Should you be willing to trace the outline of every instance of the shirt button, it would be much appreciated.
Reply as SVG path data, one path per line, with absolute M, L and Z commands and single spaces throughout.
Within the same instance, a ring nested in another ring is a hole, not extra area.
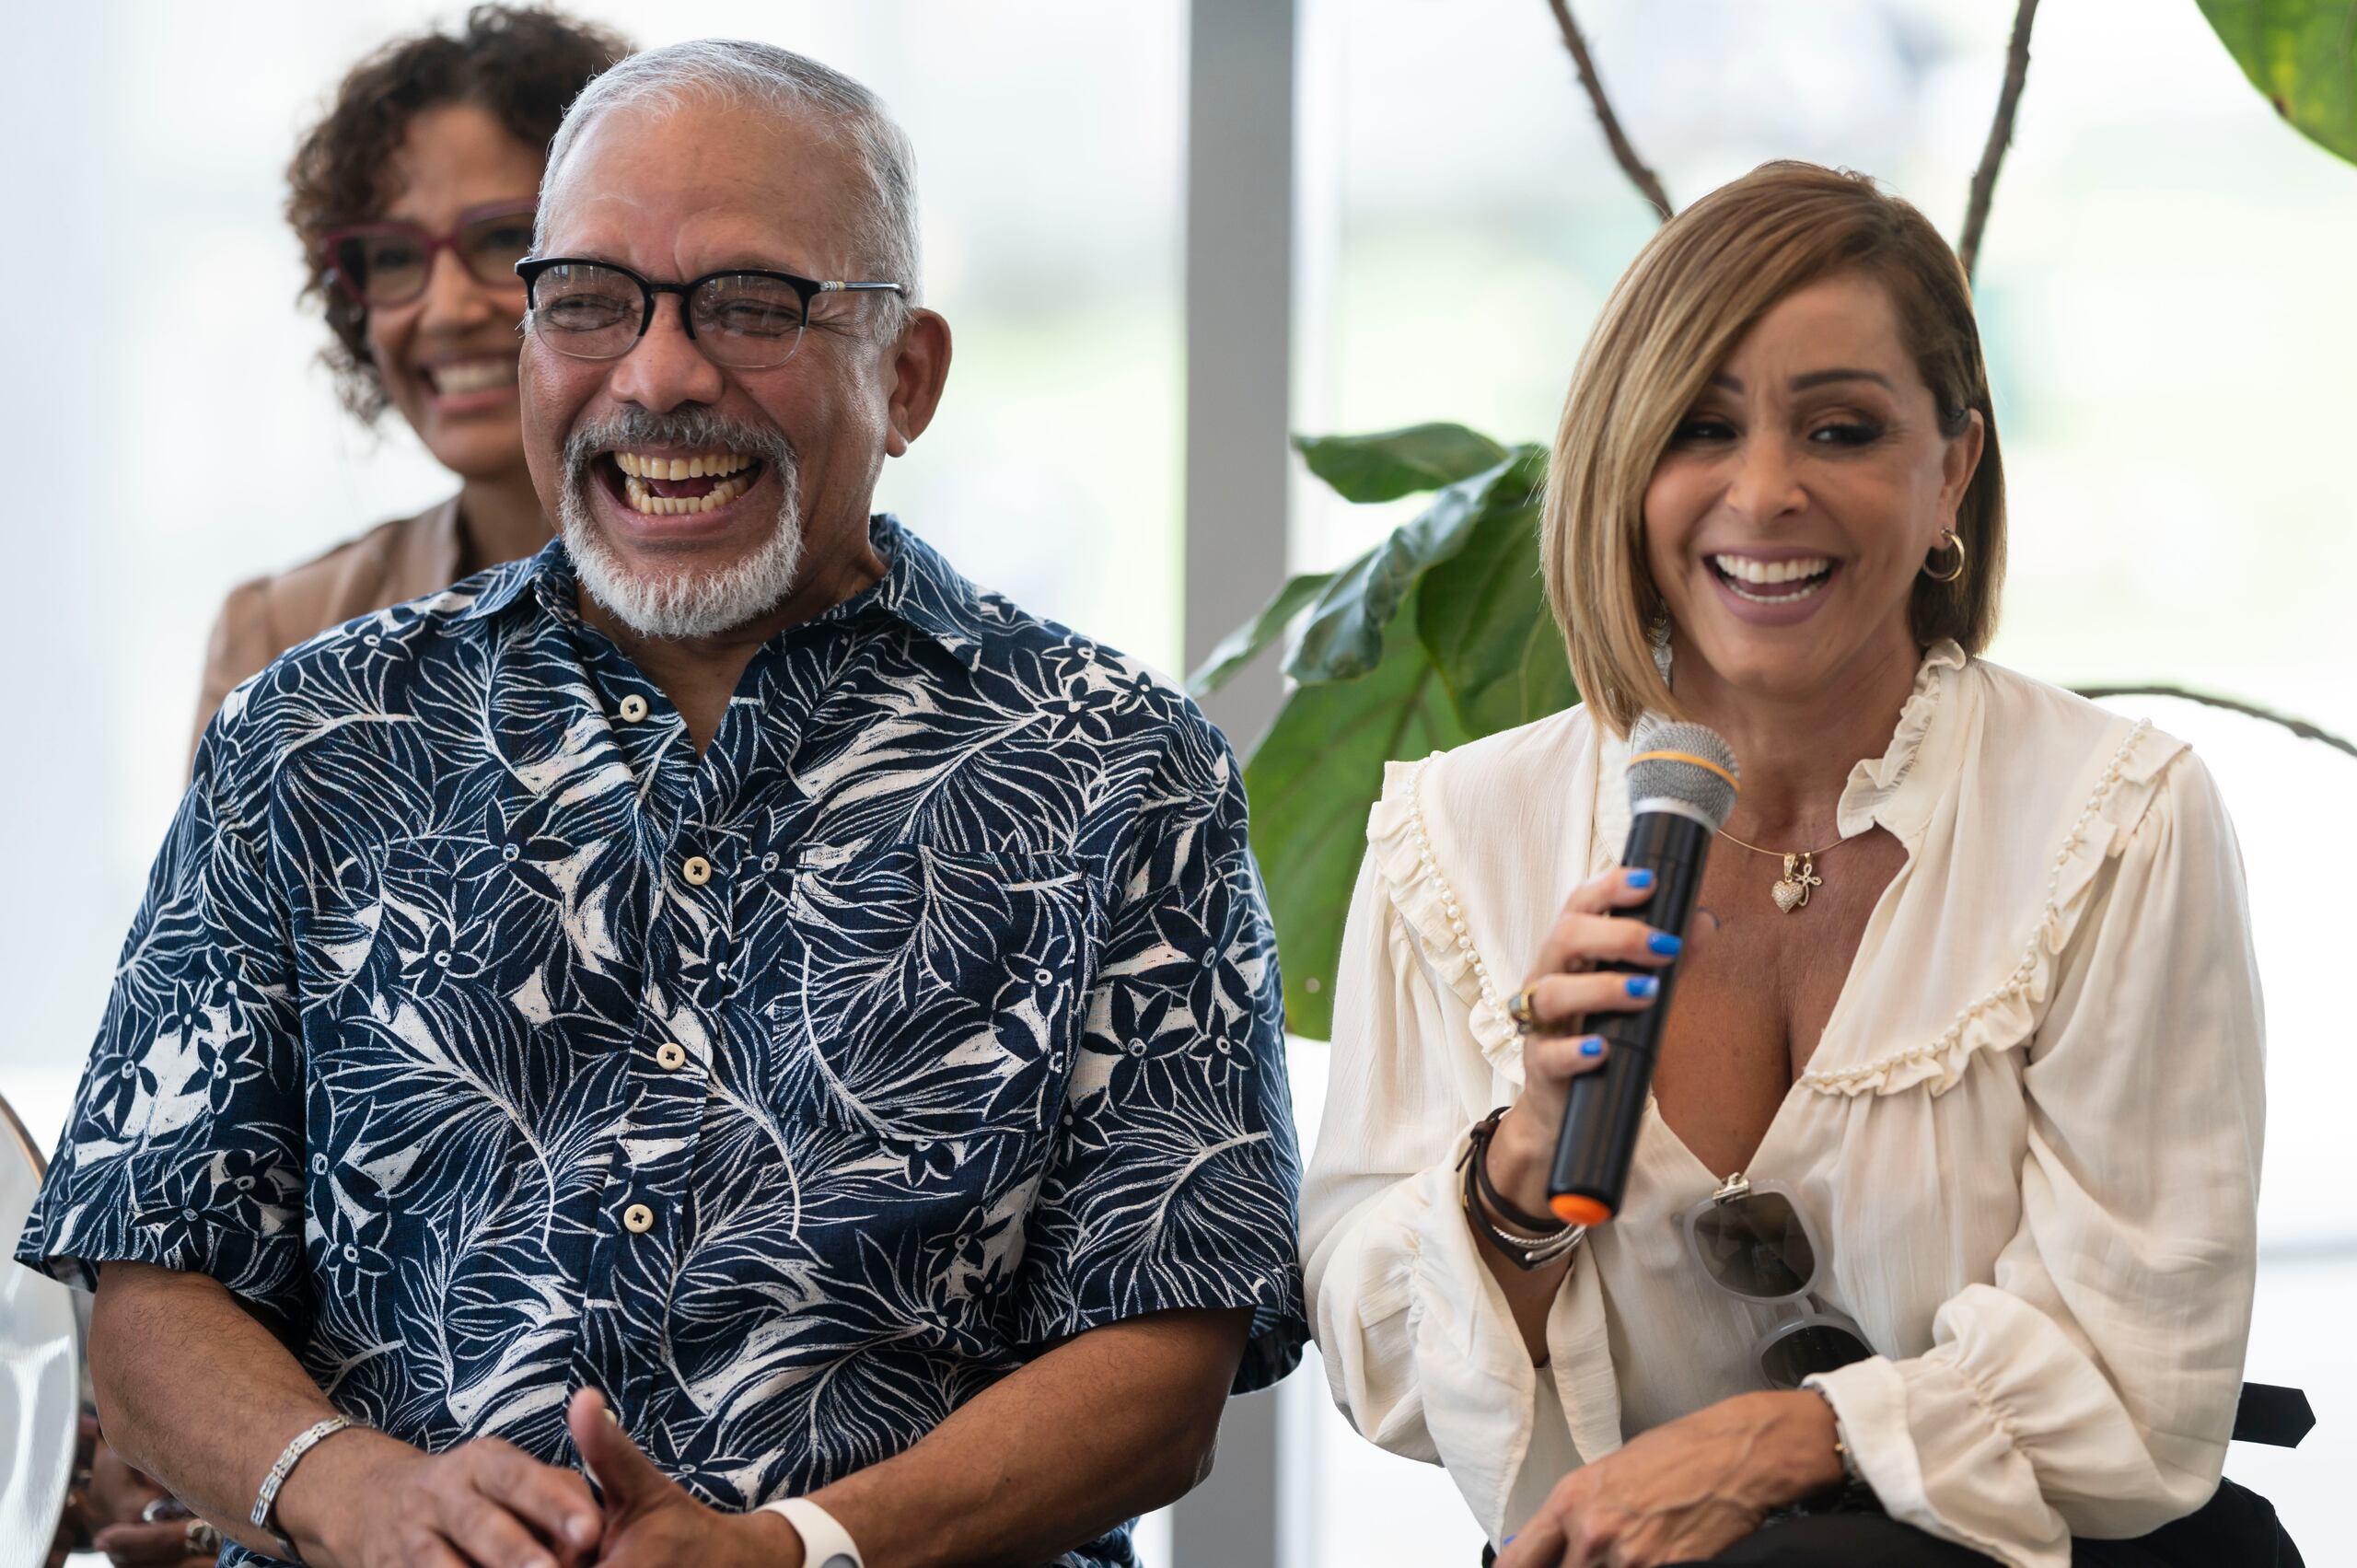
M 624 1210 L 623 1222 L 627 1229 L 635 1234 L 643 1234 L 651 1229 L 655 1222 L 655 1217 L 651 1209 L 643 1203 L 633 1203 Z
M 675 1041 L 664 1041 L 658 1048 L 656 1054 L 659 1065 L 666 1071 L 674 1071 L 680 1067 L 686 1060 L 686 1051 Z
M 701 856 L 691 856 L 685 860 L 681 866 L 681 874 L 685 880 L 691 885 L 700 887 L 705 885 L 711 880 L 712 867 L 708 860 Z
M 649 711 L 647 703 L 642 695 L 632 692 L 621 699 L 619 705 L 619 714 L 625 722 L 635 723 L 645 718 Z

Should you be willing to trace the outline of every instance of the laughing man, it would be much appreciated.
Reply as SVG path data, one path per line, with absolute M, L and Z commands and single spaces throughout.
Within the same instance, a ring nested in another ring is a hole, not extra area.
M 97 1290 L 92 1356 L 109 1438 L 234 1539 L 226 1559 L 361 1565 L 1132 1563 L 1125 1520 L 1181 1493 L 1205 1472 L 1224 1398 L 1281 1375 L 1301 1346 L 1295 1180 L 1274 952 L 1233 754 L 1184 698 L 1125 657 L 979 590 L 869 500 L 880 469 L 932 420 L 951 358 L 946 323 L 920 305 L 912 164 L 902 134 L 858 83 L 774 47 L 709 41 L 642 53 L 603 75 L 567 115 L 546 166 L 521 370 L 527 453 L 559 540 L 539 555 L 320 635 L 235 691 L 213 724 L 129 941 L 76 1109 L 18 1256 Z

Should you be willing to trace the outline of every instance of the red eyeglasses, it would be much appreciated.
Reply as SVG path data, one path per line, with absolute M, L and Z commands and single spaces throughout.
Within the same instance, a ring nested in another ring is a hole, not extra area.
M 474 280 L 491 288 L 514 289 L 518 283 L 514 268 L 530 252 L 536 201 L 484 204 L 463 211 L 450 232 L 435 236 L 412 222 L 387 221 L 343 226 L 326 232 L 319 242 L 326 272 L 336 287 L 354 302 L 370 308 L 394 307 L 414 300 L 425 290 L 435 253 L 447 248 Z

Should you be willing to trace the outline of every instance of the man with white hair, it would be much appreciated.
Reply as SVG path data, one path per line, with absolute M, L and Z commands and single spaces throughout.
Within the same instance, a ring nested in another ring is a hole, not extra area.
M 560 539 L 540 554 L 314 638 L 233 692 L 212 726 L 132 934 L 75 1114 L 17 1255 L 97 1290 L 92 1360 L 109 1439 L 234 1539 L 226 1558 L 357 1565 L 1128 1563 L 1128 1520 L 1204 1474 L 1224 1397 L 1283 1375 L 1303 1342 L 1278 970 L 1233 754 L 1184 697 L 1122 656 L 976 589 L 869 500 L 881 466 L 926 429 L 951 357 L 947 325 L 919 304 L 912 165 L 903 136 L 857 83 L 782 49 L 710 41 L 643 53 L 601 76 L 567 116 L 546 168 L 521 368 L 528 453 Z

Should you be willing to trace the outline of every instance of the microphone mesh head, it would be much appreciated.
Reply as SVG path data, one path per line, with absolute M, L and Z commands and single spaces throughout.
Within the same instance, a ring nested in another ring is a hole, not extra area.
M 1631 735 L 1628 781 L 1631 807 L 1644 800 L 1668 797 L 1685 803 L 1705 815 L 1713 830 L 1723 825 L 1736 802 L 1738 772 L 1736 759 L 1729 743 L 1705 726 L 1647 715 L 1639 722 Z

